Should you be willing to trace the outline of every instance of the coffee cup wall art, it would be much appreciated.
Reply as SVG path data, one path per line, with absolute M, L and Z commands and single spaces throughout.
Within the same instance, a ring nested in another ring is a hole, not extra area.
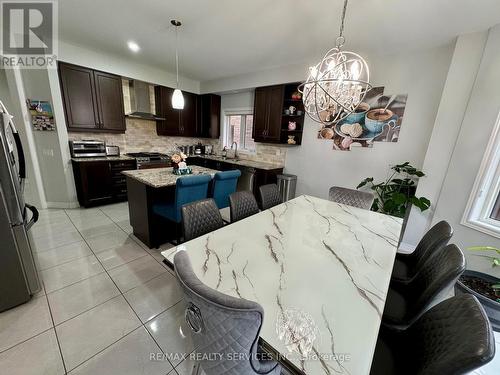
M 362 103 L 358 106 L 357 110 L 342 120 L 323 127 L 318 131 L 318 138 L 328 140 L 333 140 L 333 150 L 349 151 L 353 147 L 373 147 L 374 142 L 398 142 L 400 131 L 403 120 L 407 99 L 407 94 L 402 94 L 392 95 L 388 94 L 384 94 L 384 87 L 377 87 L 368 92 Z

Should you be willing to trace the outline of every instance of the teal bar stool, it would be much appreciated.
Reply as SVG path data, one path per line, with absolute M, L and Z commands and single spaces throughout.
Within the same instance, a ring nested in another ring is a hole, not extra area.
M 228 170 L 230 171 L 218 172 L 214 175 L 212 187 L 211 192 L 211 196 L 215 201 L 219 209 L 229 207 L 229 196 L 236 191 L 238 179 L 241 175 L 241 170 Z
M 220 211 L 224 221 L 229 222 L 230 221 L 229 204 L 229 196 L 236 191 L 238 179 L 241 175 L 241 170 L 228 170 L 230 171 L 217 172 L 214 176 L 212 182 L 212 186 L 210 190 L 210 197 L 215 200 L 216 204 Z
M 153 205 L 153 212 L 158 215 L 179 225 L 182 219 L 181 209 L 183 205 L 207 198 L 208 192 L 209 184 L 212 179 L 210 175 L 198 175 L 196 176 L 184 176 L 177 179 L 176 184 L 175 197 L 173 202 L 157 204 Z M 178 242 L 180 242 L 180 232 L 179 228 L 176 228 L 177 238 Z

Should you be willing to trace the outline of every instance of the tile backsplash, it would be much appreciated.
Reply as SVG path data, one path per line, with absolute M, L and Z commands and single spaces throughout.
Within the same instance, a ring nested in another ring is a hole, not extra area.
M 131 118 L 126 118 L 126 132 L 123 134 L 103 133 L 81 132 L 68 132 L 69 140 L 96 139 L 105 141 L 109 145 L 115 145 L 120 147 L 121 153 L 146 151 L 151 152 L 160 152 L 170 154 L 174 151 L 181 145 L 191 145 L 199 143 L 213 145 L 218 148 L 219 140 L 215 139 L 177 137 L 158 136 L 156 132 L 156 122 L 148 120 Z
M 138 152 L 142 151 L 159 152 L 170 154 L 178 149 L 179 145 L 191 145 L 199 143 L 213 145 L 215 154 L 220 154 L 222 149 L 221 143 L 219 139 L 196 138 L 158 136 L 156 132 L 156 125 L 155 121 L 131 118 L 126 118 L 126 125 L 127 130 L 124 134 L 81 132 L 68 132 L 69 140 L 96 139 L 105 141 L 109 145 L 114 145 L 119 146 L 122 154 L 130 152 Z M 286 156 L 286 146 L 280 146 L 257 143 L 255 153 L 250 153 L 242 151 L 239 152 L 240 158 L 250 160 L 260 161 L 284 165 Z

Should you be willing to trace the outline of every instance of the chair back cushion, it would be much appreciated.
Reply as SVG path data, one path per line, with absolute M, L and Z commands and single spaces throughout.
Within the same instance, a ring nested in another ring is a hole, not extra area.
M 350 189 L 336 186 L 332 186 L 329 191 L 329 200 L 335 202 L 363 209 L 370 210 L 371 207 L 374 200 L 374 196 L 371 192 L 367 192 L 358 190 Z
M 453 229 L 447 222 L 443 220 L 434 225 L 421 239 L 411 257 L 413 259 L 411 265 L 414 270 L 418 269 L 428 257 L 438 249 L 447 245 L 453 234 Z
M 277 184 L 266 184 L 268 185 L 263 185 L 259 187 L 260 198 L 261 210 L 265 210 L 282 203 L 280 193 Z
M 177 179 L 176 184 L 175 211 L 176 219 L 177 223 L 181 221 L 181 207 L 185 204 L 207 198 L 209 182 L 211 181 L 211 175 L 197 175 L 195 176 L 184 176 Z
M 455 284 L 460 275 L 464 272 L 466 264 L 464 255 L 460 249 L 453 243 L 434 252 L 427 260 L 412 280 L 408 285 L 409 290 L 412 297 L 409 301 L 408 312 L 411 316 L 419 316 L 424 310 L 428 306 L 433 302 L 433 298 L 443 291 Z
M 230 203 L 230 219 L 232 223 L 245 218 L 249 216 L 253 215 L 259 212 L 259 208 L 255 197 L 252 192 L 248 191 L 240 191 L 234 193 L 230 195 L 229 199 Z
M 218 208 L 212 198 L 209 198 L 187 204 L 182 206 L 182 217 L 184 240 L 187 241 L 223 227 L 224 223 Z
M 236 190 L 238 179 L 241 175 L 241 170 L 228 170 L 230 171 L 217 172 L 215 175 L 213 180 L 211 196 L 213 197 L 216 203 L 218 208 L 221 209 L 229 206 L 229 195 L 235 192 Z
M 186 251 L 179 251 L 174 258 L 174 265 L 176 274 L 185 298 L 186 308 L 185 317 L 191 332 L 196 352 L 202 358 L 214 358 L 214 353 L 218 353 L 217 360 L 201 360 L 200 364 L 206 375 L 242 375 L 262 373 L 277 373 L 278 365 L 274 362 L 266 362 L 263 367 L 261 362 L 250 359 L 257 357 L 258 340 L 264 313 L 263 308 L 255 302 L 226 295 L 208 287 L 199 280 L 193 271 L 190 260 Z
M 422 374 L 465 374 L 487 363 L 495 356 L 495 343 L 491 326 L 483 308 L 474 296 L 467 293 L 444 301 L 430 309 L 407 330 L 408 334 L 406 338 L 409 362 L 408 366 L 414 367 L 411 373 Z

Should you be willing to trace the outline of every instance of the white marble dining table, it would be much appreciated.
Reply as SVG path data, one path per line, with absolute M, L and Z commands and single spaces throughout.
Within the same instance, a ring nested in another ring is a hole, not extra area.
M 188 251 L 196 275 L 207 285 L 229 295 L 255 301 L 263 306 L 265 315 L 260 337 L 299 371 L 308 374 L 369 374 L 402 224 L 401 219 L 309 196 L 304 195 L 163 252 L 165 259 L 172 263 L 176 251 Z

